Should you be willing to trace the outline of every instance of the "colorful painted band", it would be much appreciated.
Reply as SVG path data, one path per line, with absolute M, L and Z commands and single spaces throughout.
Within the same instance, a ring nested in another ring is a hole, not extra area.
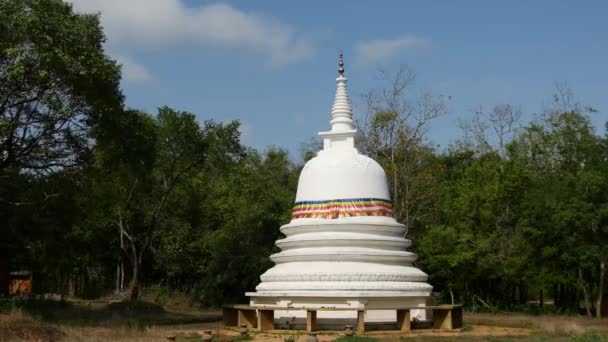
M 362 198 L 358 199 L 339 199 L 320 201 L 306 201 L 296 202 L 293 208 L 292 219 L 303 218 L 317 218 L 334 219 L 344 217 L 367 216 L 393 216 L 392 204 L 389 200 L 373 198 Z

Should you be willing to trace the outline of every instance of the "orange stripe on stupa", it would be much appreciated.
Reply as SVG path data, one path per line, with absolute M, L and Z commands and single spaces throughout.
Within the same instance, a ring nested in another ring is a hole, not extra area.
M 368 216 L 384 216 L 393 217 L 392 203 L 389 200 L 373 198 L 359 198 L 357 199 L 339 199 L 320 201 L 304 201 L 296 202 L 293 208 L 292 215 L 292 219 L 305 218 L 316 218 L 335 219 L 345 217 Z

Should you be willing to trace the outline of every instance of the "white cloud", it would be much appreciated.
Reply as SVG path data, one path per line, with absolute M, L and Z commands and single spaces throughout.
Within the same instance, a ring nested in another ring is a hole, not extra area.
M 151 75 L 147 69 L 142 65 L 136 62 L 129 57 L 120 55 L 115 57 L 117 61 L 122 67 L 122 77 L 124 81 L 143 82 L 148 81 L 152 79 Z
M 71 0 L 76 10 L 83 12 L 100 12 L 102 24 L 112 50 L 123 52 L 125 49 L 140 48 L 162 48 L 171 47 L 177 44 L 196 44 L 201 46 L 239 48 L 254 52 L 263 57 L 268 64 L 276 66 L 300 61 L 309 58 L 314 52 L 314 47 L 310 41 L 297 35 L 290 26 L 280 23 L 274 18 L 256 13 L 245 12 L 225 4 L 213 4 L 194 7 L 186 7 L 182 0 Z
M 383 39 L 361 42 L 357 43 L 355 46 L 355 55 L 354 59 L 356 63 L 367 64 L 379 62 L 388 59 L 401 52 L 424 49 L 428 46 L 428 42 L 413 35 L 404 35 L 394 39 Z
M 239 127 L 241 143 L 245 145 L 251 146 L 253 143 L 254 127 L 248 122 L 241 119 L 239 119 L 240 123 L 240 127 Z

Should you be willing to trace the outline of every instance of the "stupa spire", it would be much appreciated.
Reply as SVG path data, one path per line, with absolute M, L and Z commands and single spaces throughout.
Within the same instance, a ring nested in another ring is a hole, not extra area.
M 331 132 L 340 132 L 351 131 L 353 130 L 352 109 L 346 85 L 347 83 L 347 79 L 344 75 L 344 67 L 343 54 L 341 51 L 339 56 L 338 71 L 339 75 L 336 80 L 337 88 L 333 106 L 332 105 L 331 118 Z

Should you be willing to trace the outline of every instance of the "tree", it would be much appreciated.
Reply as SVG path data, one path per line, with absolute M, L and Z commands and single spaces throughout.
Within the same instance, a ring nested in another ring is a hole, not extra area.
M 204 203 L 212 224 L 208 224 L 203 235 L 196 240 L 196 255 L 203 255 L 192 262 L 197 266 L 195 296 L 205 304 L 218 305 L 228 302 L 238 302 L 245 299 L 244 292 L 253 290 L 259 282 L 259 276 L 272 265 L 268 257 L 278 250 L 274 243 L 280 236 L 279 226 L 289 221 L 297 183 L 297 175 L 285 151 L 272 149 L 261 155 L 252 150 L 247 151 L 245 158 L 226 172 L 222 177 L 216 178 L 208 190 L 215 200 Z
M 110 168 L 113 158 L 101 174 L 103 188 L 111 189 L 101 197 L 109 199 L 106 208 L 106 215 L 111 218 L 110 228 L 115 226 L 121 248 L 130 265 L 129 297 L 133 299 L 138 297 L 143 262 L 154 240 L 164 231 L 171 228 L 174 221 L 166 209 L 168 204 L 172 201 L 178 187 L 203 169 L 211 167 L 219 167 L 228 159 L 238 158 L 241 148 L 238 138 L 238 123 L 219 124 L 209 121 L 202 127 L 197 123 L 193 114 L 173 110 L 167 107 L 162 107 L 155 118 L 150 118 L 145 113 L 130 112 L 135 117 L 130 128 L 134 134 L 140 135 L 132 141 L 137 141 L 140 153 L 134 159 L 120 159 Z
M 432 280 L 438 280 L 438 289 L 453 292 L 467 303 L 483 300 L 484 305 L 492 304 L 508 307 L 515 303 L 515 291 L 525 292 L 524 282 L 529 278 L 527 259 L 531 252 L 531 247 L 525 238 L 526 223 L 520 221 L 519 212 L 527 178 L 525 171 L 520 164 L 504 159 L 495 151 L 480 155 L 474 150 L 464 151 L 452 150 L 441 158 L 446 171 L 436 186 L 438 194 L 436 200 L 437 214 L 419 238 L 418 250 L 423 269 L 428 270 Z
M 432 200 L 435 195 L 433 184 L 443 168 L 434 157 L 432 148 L 426 139 L 426 130 L 431 121 L 445 114 L 448 97 L 435 96 L 430 92 L 425 92 L 419 96 L 414 95 L 412 87 L 415 77 L 411 69 L 401 68 L 391 77 L 381 71 L 381 79 L 387 83 L 381 90 L 371 91 L 366 97 L 368 108 L 367 116 L 362 122 L 358 122 L 358 148 L 381 164 L 387 172 L 396 218 L 410 229 L 432 213 Z
M 528 206 L 523 214 L 534 227 L 530 231 L 529 239 L 539 247 L 537 256 L 539 275 L 544 283 L 553 283 L 556 305 L 561 307 L 578 306 L 577 301 L 571 288 L 575 283 L 578 291 L 582 292 L 587 313 L 591 315 L 590 295 L 592 290 L 590 276 L 596 273 L 594 265 L 599 265 L 597 296 L 603 296 L 604 276 L 601 271 L 607 255 L 606 247 L 607 239 L 605 206 L 607 201 L 605 194 L 608 185 L 605 174 L 606 152 L 601 140 L 594 132 L 587 115 L 576 112 L 555 112 L 544 116 L 545 122 L 527 127 L 512 147 L 516 157 L 524 162 L 532 175 L 531 185 L 526 194 Z
M 72 241 L 65 233 L 79 219 L 81 214 L 73 197 L 81 188 L 82 174 L 91 162 L 91 151 L 96 141 L 105 136 L 120 113 L 122 105 L 122 95 L 119 87 L 120 67 L 104 54 L 102 45 L 105 40 L 97 15 L 74 14 L 70 5 L 58 0 L 2 0 L 0 4 L 0 218 L 4 229 L 0 241 L 4 239 L 8 255 L 18 255 L 11 262 L 29 267 L 44 266 L 47 271 L 55 267 L 65 270 L 70 267 L 70 256 L 54 258 L 43 265 L 44 255 L 54 255 L 64 247 L 59 241 Z M 13 251 L 29 251 L 18 254 Z
M 102 46 L 105 38 L 97 16 L 74 13 L 70 5 L 58 0 L 7 0 L 0 2 L 0 175 L 10 169 L 35 173 L 50 173 L 81 164 L 92 147 L 92 140 L 111 121 L 122 105 L 122 95 L 119 89 L 120 67 L 105 55 Z
M 493 150 L 493 145 L 495 145 L 498 152 L 501 156 L 505 156 L 506 150 L 506 146 L 511 139 L 515 136 L 516 130 L 522 115 L 521 109 L 509 104 L 496 105 L 490 112 L 484 112 L 481 107 L 475 112 L 471 122 L 460 121 L 459 125 L 463 133 L 463 137 L 456 142 L 456 148 L 464 150 L 475 150 L 480 154 L 487 153 Z

